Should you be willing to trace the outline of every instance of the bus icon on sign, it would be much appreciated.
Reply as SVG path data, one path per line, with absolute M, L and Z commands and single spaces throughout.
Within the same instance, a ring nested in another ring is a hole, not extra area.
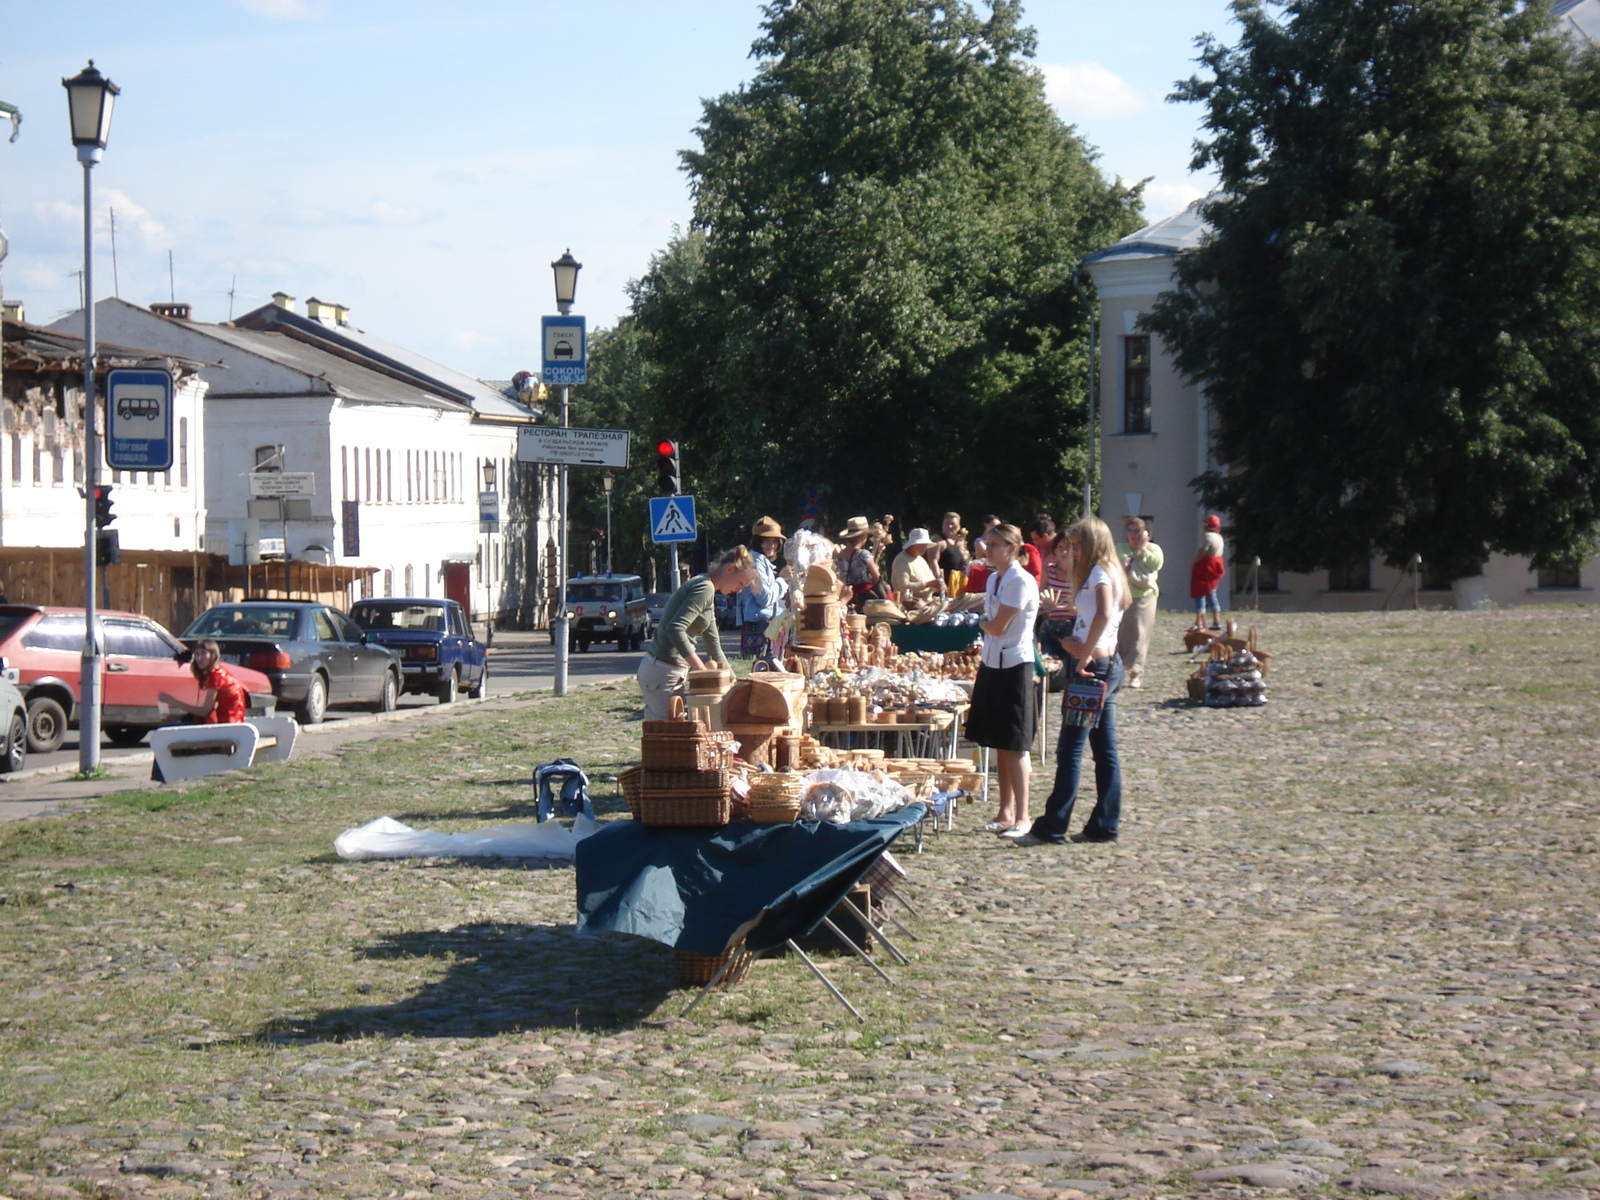
M 116 410 L 118 417 L 128 419 L 142 416 L 148 420 L 155 420 L 160 416 L 161 408 L 159 398 L 147 396 L 134 396 L 125 394 L 119 397 Z

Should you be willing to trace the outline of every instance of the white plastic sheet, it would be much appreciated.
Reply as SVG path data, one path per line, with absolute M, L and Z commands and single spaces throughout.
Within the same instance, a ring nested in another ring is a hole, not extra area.
M 446 833 L 417 830 L 385 816 L 341 834 L 335 841 L 335 850 L 342 859 L 355 860 L 414 857 L 493 857 L 573 860 L 577 843 L 601 828 L 600 823 L 579 813 L 570 831 L 555 819 L 532 825 L 503 826 L 467 833 Z
M 837 824 L 870 819 L 903 809 L 915 799 L 907 788 L 881 774 L 830 768 L 815 771 L 806 776 L 802 798 L 801 819 L 805 821 L 824 821 Z

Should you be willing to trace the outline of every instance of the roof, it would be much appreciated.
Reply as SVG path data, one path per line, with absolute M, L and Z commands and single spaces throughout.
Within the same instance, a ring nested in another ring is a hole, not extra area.
M 1197 200 L 1179 213 L 1171 215 L 1128 235 L 1111 246 L 1085 258 L 1084 265 L 1116 258 L 1174 257 L 1186 251 L 1198 248 L 1210 230 L 1198 211 L 1206 200 Z
M 28 324 L 8 317 L 3 319 L 4 363 L 8 369 L 42 369 L 83 371 L 83 338 L 66 332 Z M 109 368 L 140 365 L 154 359 L 162 359 L 190 372 L 215 364 L 158 350 L 126 346 L 96 339 L 96 356 L 102 367 Z
M 238 328 L 278 332 L 303 343 L 323 345 L 334 352 L 361 357 L 378 369 L 387 370 L 467 406 L 480 416 L 528 421 L 535 415 L 531 409 L 488 383 L 349 325 L 322 318 L 311 318 L 270 303 L 243 315 L 234 323 Z
M 1557 0 L 1552 6 L 1552 13 L 1565 27 L 1593 41 L 1600 41 L 1600 0 Z

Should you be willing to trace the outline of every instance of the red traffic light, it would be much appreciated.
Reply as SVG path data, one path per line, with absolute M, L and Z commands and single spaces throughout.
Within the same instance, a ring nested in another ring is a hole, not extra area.
M 658 455 L 665 457 L 673 456 L 677 451 L 677 444 L 673 441 L 664 439 L 659 441 L 656 448 Z

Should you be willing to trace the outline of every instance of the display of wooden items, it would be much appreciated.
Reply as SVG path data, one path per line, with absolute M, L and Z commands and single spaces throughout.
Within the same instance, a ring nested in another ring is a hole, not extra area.
M 1213 708 L 1242 707 L 1257 707 L 1266 704 L 1265 666 L 1260 652 L 1251 648 L 1256 636 L 1253 628 L 1248 639 L 1229 637 L 1214 639 L 1207 658 L 1186 681 L 1190 698 Z

